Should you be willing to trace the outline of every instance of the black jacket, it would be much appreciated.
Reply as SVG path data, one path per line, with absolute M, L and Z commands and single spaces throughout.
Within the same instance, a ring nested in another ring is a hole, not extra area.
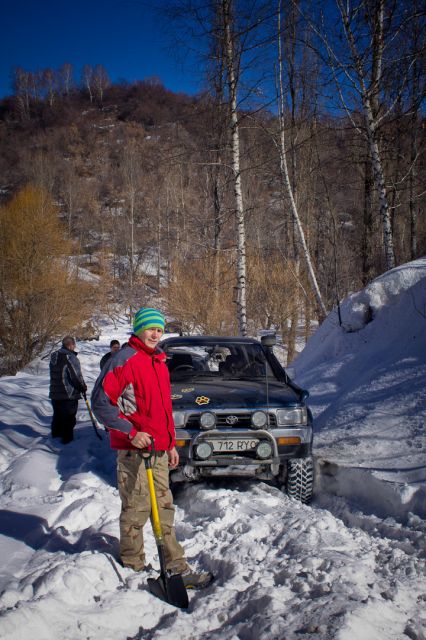
M 87 387 L 82 376 L 80 364 L 76 353 L 63 347 L 51 354 L 50 363 L 50 389 L 49 396 L 52 400 L 81 399 L 81 392 L 86 391 Z
M 109 360 L 112 356 L 112 351 L 108 352 L 101 358 L 100 363 L 100 369 L 102 370 L 104 366 Z

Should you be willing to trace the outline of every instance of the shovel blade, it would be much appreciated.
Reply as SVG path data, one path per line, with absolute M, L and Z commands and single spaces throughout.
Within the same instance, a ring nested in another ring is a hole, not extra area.
M 169 577 L 163 575 L 156 579 L 148 578 L 148 585 L 151 593 L 160 599 L 170 604 L 179 608 L 185 609 L 189 607 L 188 595 L 181 576 L 180 574 L 176 574 Z

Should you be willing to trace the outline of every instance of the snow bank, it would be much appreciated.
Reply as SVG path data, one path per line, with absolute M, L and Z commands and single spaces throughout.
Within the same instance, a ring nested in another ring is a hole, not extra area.
M 390 513 L 404 518 L 411 510 L 426 515 L 426 440 L 424 426 L 426 422 L 426 259 L 421 259 L 392 270 L 375 280 L 363 290 L 350 296 L 341 304 L 342 326 L 339 326 L 337 310 L 332 311 L 294 363 L 298 383 L 310 390 L 310 403 L 315 415 L 317 457 L 335 464 L 334 490 L 342 495 L 353 494 L 372 512 L 387 501 Z M 379 482 L 369 482 L 367 473 L 358 474 L 357 469 L 367 470 Z M 330 490 L 330 474 L 321 479 Z
M 424 280 L 426 272 L 426 257 L 407 264 L 399 266 L 377 278 L 364 289 L 348 297 L 341 305 L 342 326 L 345 331 L 358 331 L 374 319 L 382 308 L 397 302 L 402 293 L 410 289 L 418 282 Z

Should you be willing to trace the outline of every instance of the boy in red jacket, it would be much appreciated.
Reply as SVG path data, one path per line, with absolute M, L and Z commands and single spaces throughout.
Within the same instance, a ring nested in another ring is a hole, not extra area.
M 194 573 L 185 560 L 184 551 L 175 536 L 173 499 L 169 486 L 169 470 L 178 467 L 179 455 L 175 447 L 175 432 L 172 410 L 170 378 L 165 362 L 166 356 L 156 347 L 164 331 L 165 319 L 161 312 L 151 308 L 141 308 L 135 315 L 132 335 L 126 347 L 120 350 L 103 370 L 96 383 L 92 395 L 92 409 L 98 420 L 109 428 L 111 448 L 118 450 L 117 465 L 118 485 L 122 506 L 120 517 L 120 553 L 123 565 L 138 571 L 143 570 L 145 566 L 143 527 L 150 516 L 151 508 L 145 465 L 139 450 L 149 447 L 153 437 L 157 454 L 153 467 L 153 473 L 164 540 L 166 567 L 171 573 L 181 573 L 186 587 L 201 588 L 210 583 L 212 576 L 208 573 Z

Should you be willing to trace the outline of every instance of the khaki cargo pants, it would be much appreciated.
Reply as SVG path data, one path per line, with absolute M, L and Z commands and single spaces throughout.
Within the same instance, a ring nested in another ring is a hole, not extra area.
M 137 571 L 143 570 L 145 564 L 145 559 L 143 533 L 143 528 L 151 514 L 151 505 L 145 465 L 143 460 L 138 451 L 118 451 L 117 464 L 118 487 L 122 504 L 120 519 L 120 554 L 124 566 L 130 567 Z M 163 536 L 166 565 L 167 570 L 179 573 L 185 571 L 188 567 L 182 546 L 176 540 L 174 525 L 174 512 L 173 497 L 169 488 L 169 477 L 167 452 L 156 458 L 152 458 L 153 475 Z

